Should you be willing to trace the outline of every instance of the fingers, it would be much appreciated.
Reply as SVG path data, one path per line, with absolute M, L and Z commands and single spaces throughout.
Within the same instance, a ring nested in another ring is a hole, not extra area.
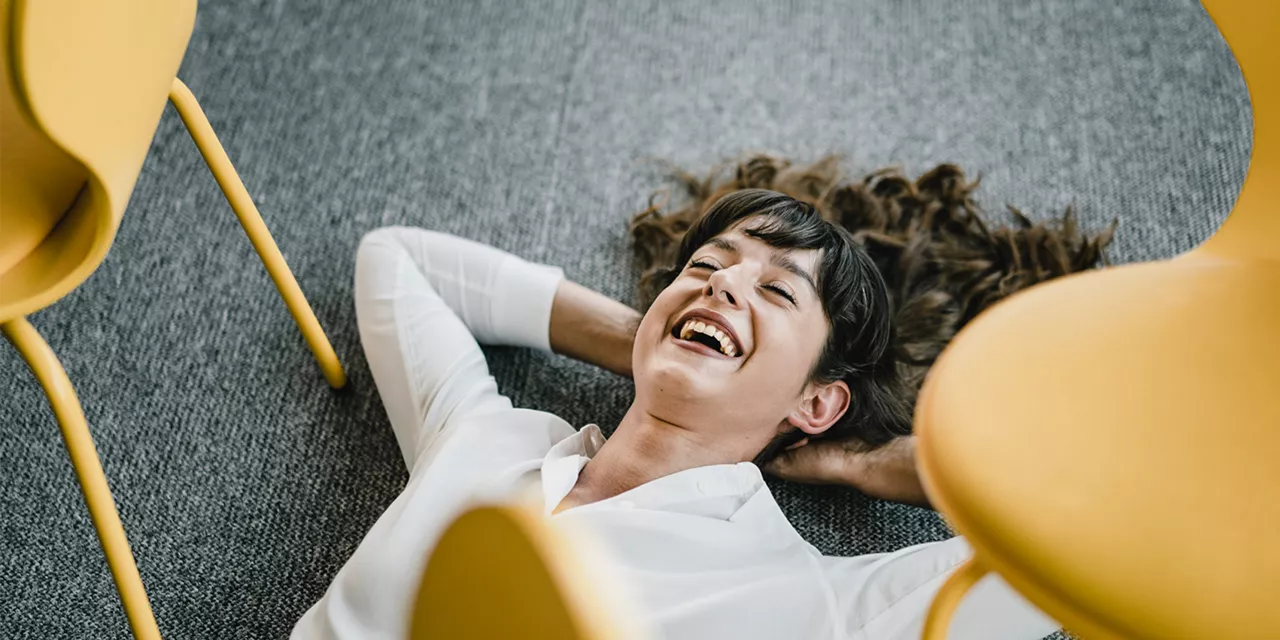
M 765 465 L 763 471 L 773 475 L 785 478 L 785 473 L 789 470 L 790 463 L 788 459 L 789 453 L 784 452 L 776 456 Z
M 797 482 L 804 482 L 808 481 L 804 472 L 804 464 L 797 462 L 797 455 L 791 451 L 784 451 L 766 464 L 762 471 L 780 479 Z
M 786 450 L 766 465 L 764 471 L 784 480 L 816 484 L 830 484 L 845 485 L 849 484 L 849 470 L 859 465 L 864 454 L 850 450 L 845 442 L 828 441 L 818 440 Z
M 808 483 L 832 483 L 832 466 L 828 456 L 815 449 L 813 445 L 785 451 L 766 464 L 764 471 L 783 480 Z

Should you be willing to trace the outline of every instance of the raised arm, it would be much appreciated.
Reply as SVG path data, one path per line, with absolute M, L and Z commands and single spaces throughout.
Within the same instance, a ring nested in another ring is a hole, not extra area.
M 357 253 L 355 285 L 357 319 L 365 355 L 410 471 L 429 462 L 465 416 L 511 409 L 510 401 L 499 393 L 477 342 L 555 350 L 625 374 L 630 371 L 630 347 L 636 313 L 621 304 L 564 280 L 561 270 L 531 263 L 498 249 L 444 234 L 408 227 L 387 227 L 366 234 Z
M 553 351 L 629 377 L 632 345 L 641 316 L 635 309 L 566 279 L 559 268 L 533 263 L 493 247 L 443 233 L 408 227 L 388 227 L 369 234 L 380 242 L 393 245 L 419 270 L 425 280 L 481 344 L 518 346 Z

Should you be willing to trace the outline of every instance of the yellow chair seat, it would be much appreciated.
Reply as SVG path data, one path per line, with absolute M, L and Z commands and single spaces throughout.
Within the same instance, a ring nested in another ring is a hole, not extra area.
M 978 561 L 993 569 L 1049 613 L 1087 637 L 1280 638 L 1280 607 L 1273 606 L 1280 574 L 1276 527 L 1280 522 L 1280 374 L 1280 262 L 1231 262 L 1202 253 L 1165 263 L 1145 264 L 1092 273 L 1033 290 L 985 314 L 936 364 L 934 375 L 949 380 L 924 396 L 918 411 L 921 426 L 929 431 L 920 455 L 933 494 L 958 530 L 976 544 Z M 1230 611 L 1257 611 L 1250 621 L 1223 619 Z M 1123 619 L 1109 613 L 1123 606 Z
M 996 571 L 1043 610 L 1086 638 L 1212 638 L 1216 640 L 1280 638 L 1280 462 L 1280 154 L 1280 1 L 1203 0 L 1240 64 L 1254 107 L 1254 145 L 1249 172 L 1235 207 L 1222 229 L 1199 248 L 1175 259 L 1081 274 L 1032 288 L 988 310 L 958 334 L 929 373 L 917 406 L 918 461 L 929 498 L 974 546 L 974 558 L 943 586 L 926 625 L 926 638 L 941 637 L 959 596 L 986 570 Z

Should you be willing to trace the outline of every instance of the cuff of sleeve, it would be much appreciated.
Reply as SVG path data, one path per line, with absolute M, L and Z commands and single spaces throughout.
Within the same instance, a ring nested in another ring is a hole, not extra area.
M 514 256 L 507 256 L 500 268 L 496 284 L 491 326 L 502 344 L 539 349 L 546 351 L 551 351 L 549 328 L 552 305 L 560 282 L 564 277 L 562 269 L 526 261 Z

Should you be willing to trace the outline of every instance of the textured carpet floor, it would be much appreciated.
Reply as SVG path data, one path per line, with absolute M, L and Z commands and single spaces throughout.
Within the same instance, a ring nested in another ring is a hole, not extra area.
M 1246 169 L 1251 113 L 1238 67 L 1207 15 L 1193 0 L 1006 0 L 875 2 L 652 2 L 587 0 L 452 2 L 268 0 L 202 3 L 181 75 L 197 94 L 350 373 L 350 390 L 330 392 L 258 260 L 172 109 L 166 112 L 112 251 L 96 274 L 69 297 L 32 317 L 75 381 L 163 632 L 172 638 L 279 638 L 317 597 L 406 478 L 358 343 L 352 304 L 352 258 L 361 233 L 385 224 L 410 224 L 453 232 L 566 268 L 570 277 L 629 301 L 635 274 L 625 247 L 624 221 L 663 180 L 651 157 L 699 170 L 748 151 L 772 151 L 803 159 L 839 151 L 855 172 L 898 163 L 914 173 L 945 160 L 986 176 L 978 196 L 994 211 L 1007 201 L 1041 217 L 1074 201 L 1088 224 L 1122 221 L 1112 255 L 1119 262 L 1170 257 L 1204 239 L 1228 213 Z M 2 347 L 0 368 L 0 638 L 123 638 L 126 624 L 46 401 L 14 350 Z M 929 512 L 870 501 L 846 492 L 779 485 L 778 498 L 802 534 L 827 553 L 864 553 L 945 537 L 945 527 Z M 499 386 L 519 404 L 556 412 L 575 424 L 616 422 L 629 402 L 629 383 L 579 364 L 516 350 L 489 350 Z

